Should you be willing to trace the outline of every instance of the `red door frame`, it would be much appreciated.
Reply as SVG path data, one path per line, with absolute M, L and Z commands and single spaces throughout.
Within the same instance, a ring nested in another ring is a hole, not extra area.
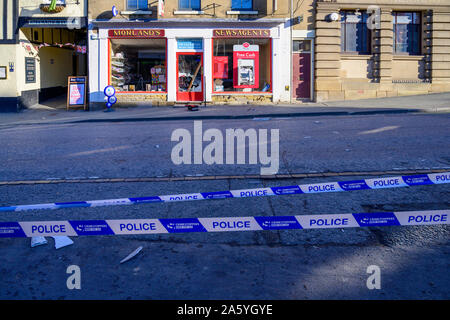
M 203 72 L 203 52 L 177 52 L 176 55 L 176 95 L 177 101 L 203 101 L 204 99 L 204 95 Z M 179 92 L 179 56 L 181 55 L 200 55 L 201 61 L 201 92 Z

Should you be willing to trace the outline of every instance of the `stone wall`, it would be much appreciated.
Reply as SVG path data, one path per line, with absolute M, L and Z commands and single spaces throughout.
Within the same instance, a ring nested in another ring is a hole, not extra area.
M 212 95 L 212 100 L 213 104 L 263 104 L 272 103 L 273 99 L 272 95 L 252 95 L 236 94 L 234 95 Z
M 141 93 L 133 94 L 123 94 L 117 93 L 117 106 L 122 106 L 143 103 L 155 106 L 163 105 L 171 105 L 174 103 L 167 103 L 167 94 L 139 94 Z
M 317 102 L 336 100 L 347 100 L 422 94 L 450 91 L 450 7 L 438 4 L 429 6 L 415 3 L 399 5 L 396 1 L 383 0 L 377 2 L 380 9 L 380 29 L 373 30 L 371 55 L 353 56 L 341 52 L 341 21 L 330 21 L 326 18 L 333 12 L 355 9 L 365 11 L 368 5 L 361 2 L 350 4 L 345 0 L 325 1 L 317 1 L 316 16 L 315 74 L 315 97 Z M 393 55 L 393 22 L 392 11 L 411 11 L 422 12 L 422 54 L 418 56 L 403 56 Z M 364 76 L 364 66 L 368 67 Z

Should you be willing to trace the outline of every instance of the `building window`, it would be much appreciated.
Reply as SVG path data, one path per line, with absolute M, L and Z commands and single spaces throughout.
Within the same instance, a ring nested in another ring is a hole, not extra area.
M 393 12 L 393 48 L 394 54 L 400 54 L 419 55 L 421 52 L 421 30 L 420 13 L 416 12 Z
M 117 92 L 167 92 L 167 84 L 166 39 L 111 39 L 110 64 L 110 82 L 115 87 Z
M 252 39 L 223 38 L 219 39 L 213 39 L 213 93 L 232 92 L 272 92 L 271 75 L 271 39 L 266 38 Z
M 197 11 L 201 10 L 201 1 L 199 0 L 179 0 L 179 10 L 197 10 Z
M 147 10 L 148 8 L 148 0 L 127 0 L 127 10 Z
M 362 54 L 370 54 L 371 44 L 371 35 L 370 31 L 367 26 L 367 21 L 368 15 L 366 12 L 344 11 L 341 14 L 341 51 L 344 52 Z
M 252 0 L 231 0 L 231 6 L 232 10 L 251 10 L 253 9 L 253 5 Z

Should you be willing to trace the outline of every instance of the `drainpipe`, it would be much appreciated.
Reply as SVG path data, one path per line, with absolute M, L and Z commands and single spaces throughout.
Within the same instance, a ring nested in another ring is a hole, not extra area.
M 290 103 L 292 103 L 293 83 L 293 55 L 292 51 L 293 43 L 293 0 L 291 0 L 290 3 L 290 24 L 289 22 L 290 28 L 290 41 L 289 45 L 290 49 L 289 48 L 290 58 L 290 74 L 289 72 L 290 78 L 290 82 L 289 99 Z

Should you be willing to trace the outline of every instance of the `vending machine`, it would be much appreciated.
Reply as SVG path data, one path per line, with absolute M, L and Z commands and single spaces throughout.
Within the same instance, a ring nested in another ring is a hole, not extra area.
M 233 45 L 233 88 L 252 88 L 254 89 L 259 88 L 259 45 L 251 45 L 248 43 L 244 43 L 241 45 Z

